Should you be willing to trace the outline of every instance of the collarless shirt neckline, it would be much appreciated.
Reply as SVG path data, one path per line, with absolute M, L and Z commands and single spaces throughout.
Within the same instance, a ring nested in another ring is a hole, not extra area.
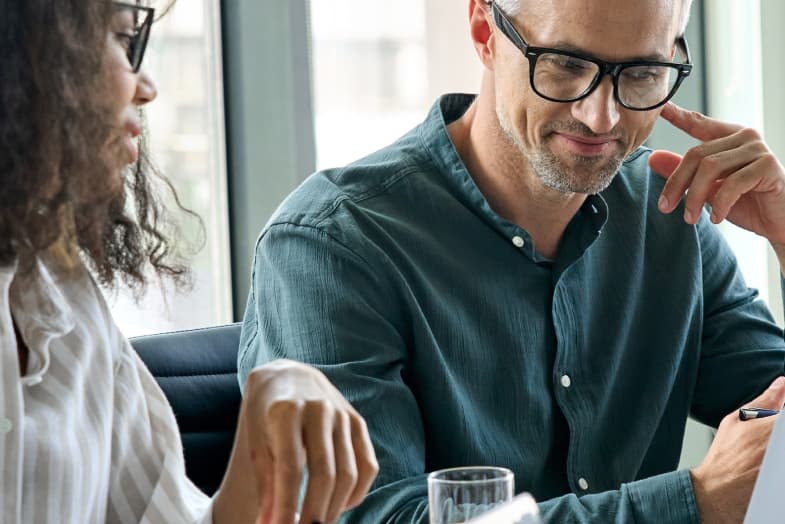
M 450 187 L 466 205 L 473 209 L 489 226 L 506 239 L 526 257 L 537 264 L 550 265 L 566 268 L 580 257 L 600 235 L 609 215 L 608 205 L 601 194 L 589 195 L 569 224 L 556 259 L 551 259 L 539 253 L 529 232 L 499 215 L 494 211 L 468 171 L 453 142 L 446 127 L 462 116 L 474 101 L 477 96 L 465 94 L 450 94 L 440 97 L 432 107 L 424 123 L 420 129 L 420 140 L 430 158 L 446 178 Z M 577 241 L 578 245 L 571 245 L 572 241 Z

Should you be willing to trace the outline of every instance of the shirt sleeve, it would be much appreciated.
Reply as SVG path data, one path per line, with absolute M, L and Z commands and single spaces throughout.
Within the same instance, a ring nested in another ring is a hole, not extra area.
M 578 524 L 623 523 L 651 524 L 662 523 L 676 524 L 681 523 L 699 523 L 699 518 L 689 471 L 683 470 L 663 474 L 629 483 L 623 484 L 620 489 L 581 497 L 571 494 L 539 503 L 543 521 L 547 523 L 569 522 Z
M 389 279 L 395 272 L 379 265 L 384 263 L 384 256 L 375 256 L 373 264 L 342 242 L 320 229 L 292 224 L 273 225 L 262 235 L 257 246 L 252 283 L 240 344 L 239 369 L 241 384 L 254 366 L 279 358 L 287 358 L 307 363 L 321 370 L 366 420 L 380 466 L 380 473 L 365 502 L 358 508 L 345 514 L 343 522 L 359 523 L 378 522 L 424 522 L 427 517 L 425 478 L 425 436 L 416 398 L 404 375 L 408 358 L 406 341 L 408 334 L 400 299 Z
M 128 342 L 124 340 L 124 348 L 116 365 L 113 410 L 113 428 L 111 452 L 111 480 L 106 522 L 129 524 L 212 524 L 212 501 L 186 477 L 180 436 L 173 413 L 162 391 Z
M 324 372 L 367 421 L 380 466 L 380 473 L 365 501 L 342 517 L 342 522 L 349 524 L 376 522 L 401 523 L 428 523 L 428 508 L 425 457 L 425 437 L 415 392 L 408 386 L 405 372 L 409 358 L 406 341 L 412 337 L 401 305 L 405 300 L 397 290 L 400 285 L 390 280 L 395 274 L 394 269 L 381 267 L 385 256 L 377 253 L 364 257 L 338 239 L 317 228 L 279 223 L 264 233 L 257 246 L 252 286 L 241 338 L 239 364 L 241 384 L 253 366 L 279 358 L 288 358 L 309 363 Z M 623 485 L 619 490 L 581 497 L 567 495 L 539 503 L 545 522 L 608 523 L 674 523 L 697 522 L 697 514 L 689 472 L 679 471 Z
M 778 327 L 765 303 L 759 299 L 757 291 L 747 287 L 732 251 L 717 228 L 709 220 L 705 211 L 697 226 L 702 267 L 704 320 L 700 361 L 692 405 L 692 415 L 703 423 L 716 427 L 724 416 L 762 393 L 777 376 L 785 374 L 785 343 L 782 330 Z

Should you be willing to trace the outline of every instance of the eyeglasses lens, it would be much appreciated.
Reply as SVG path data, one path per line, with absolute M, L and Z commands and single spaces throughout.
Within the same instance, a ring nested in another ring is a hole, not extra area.
M 119 2 L 115 2 L 115 8 L 125 16 L 130 16 L 133 22 L 132 37 L 128 42 L 127 56 L 130 64 L 134 71 L 138 71 L 141 65 L 150 31 L 152 19 L 152 11 L 136 5 Z
M 560 101 L 569 101 L 579 98 L 592 88 L 600 72 L 600 66 L 593 62 L 564 54 L 554 53 L 544 53 L 537 58 L 533 79 L 535 90 L 545 97 Z M 674 67 L 659 65 L 637 65 L 620 68 L 618 78 L 618 95 L 622 103 L 631 108 L 647 108 L 658 104 L 669 96 L 679 77 L 679 70 Z

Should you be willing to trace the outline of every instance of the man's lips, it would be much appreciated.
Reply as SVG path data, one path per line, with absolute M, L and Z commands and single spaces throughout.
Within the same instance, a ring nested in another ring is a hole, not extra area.
M 617 137 L 588 137 L 579 135 L 575 135 L 564 133 L 557 132 L 553 134 L 555 134 L 565 138 L 572 141 L 589 145 L 600 145 L 617 141 Z
M 558 144 L 562 147 L 577 154 L 585 156 L 599 155 L 605 153 L 614 147 L 618 140 L 616 137 L 591 137 L 555 132 L 553 136 Z

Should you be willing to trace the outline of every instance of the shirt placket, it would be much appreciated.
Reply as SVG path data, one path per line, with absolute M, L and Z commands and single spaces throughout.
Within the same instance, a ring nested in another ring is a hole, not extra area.
M 592 424 L 589 377 L 581 376 L 581 371 L 588 368 L 578 360 L 587 352 L 581 347 L 584 322 L 581 316 L 587 304 L 580 304 L 574 290 L 586 285 L 587 276 L 583 274 L 582 260 L 586 252 L 601 234 L 607 218 L 607 206 L 601 197 L 594 195 L 588 198 L 581 211 L 580 226 L 583 232 L 571 238 L 579 239 L 580 244 L 572 246 L 575 258 L 569 262 L 557 278 L 554 288 L 552 317 L 557 343 L 552 378 L 555 398 L 570 428 L 570 436 L 567 463 L 567 477 L 572 491 L 579 496 L 602 490 L 593 488 L 603 483 L 593 467 L 594 460 L 582 460 L 588 447 L 585 440 L 590 433 L 588 424 Z
M 579 341 L 578 332 L 580 328 L 579 310 L 568 290 L 569 286 L 563 277 L 556 286 L 554 291 L 553 316 L 557 345 L 552 378 L 555 399 L 570 428 L 570 435 L 567 466 L 567 477 L 572 491 L 580 496 L 590 492 L 592 484 L 590 472 L 582 466 L 583 462 L 580 458 L 582 445 L 581 438 L 586 432 L 586 418 L 583 414 L 581 406 L 585 404 L 583 378 L 579 372 L 581 368 L 576 360 L 580 353 L 578 345 Z

